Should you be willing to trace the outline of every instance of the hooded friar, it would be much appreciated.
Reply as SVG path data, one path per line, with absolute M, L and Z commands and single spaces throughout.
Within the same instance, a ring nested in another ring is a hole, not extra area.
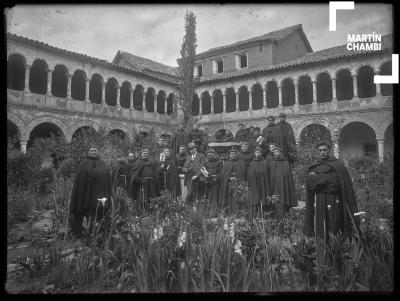
M 138 159 L 133 165 L 129 175 L 128 194 L 131 198 L 136 199 L 143 199 L 151 198 L 155 197 L 159 195 L 159 174 L 157 168 L 157 163 L 147 157 Z M 142 149 L 141 154 L 145 153 L 149 153 L 148 149 Z M 141 189 L 143 187 L 142 194 L 140 194 Z
M 262 149 L 258 146 L 255 151 L 260 153 L 254 157 L 249 166 L 247 173 L 247 178 L 249 189 L 249 205 L 251 206 L 260 205 L 261 202 L 263 206 L 271 204 L 267 204 L 267 198 L 271 193 L 270 185 L 269 170 L 267 162 L 261 157 Z
M 223 165 L 222 161 L 218 157 L 215 150 L 211 149 L 207 151 L 207 159 L 204 166 L 207 171 L 207 176 L 204 176 L 206 184 L 206 198 L 210 203 L 210 215 L 213 216 L 217 213 L 217 209 L 219 205 L 219 192 L 220 184 L 221 178 L 220 180 L 220 175 Z
M 358 209 L 355 195 L 350 177 L 344 165 L 334 157 L 329 156 L 320 160 L 308 168 L 308 175 L 306 179 L 306 196 L 305 219 L 304 227 L 303 231 L 305 235 L 310 236 L 316 235 L 319 238 L 329 240 L 329 233 L 336 234 L 341 233 L 358 235 L 360 221 L 359 216 L 354 216 Z M 322 141 L 316 146 L 326 145 L 331 148 L 329 142 Z
M 296 207 L 298 204 L 295 198 L 294 189 L 294 182 L 293 178 L 292 171 L 288 162 L 284 156 L 280 147 L 275 147 L 274 153 L 279 152 L 279 156 L 274 156 L 274 159 L 270 163 L 270 168 L 269 166 L 271 181 L 271 195 L 279 195 L 278 212 L 281 213 L 284 211 L 289 211 L 291 207 Z
M 246 175 L 246 168 L 245 163 L 241 160 L 237 160 L 237 152 L 234 148 L 229 151 L 229 159 L 224 162 L 221 175 L 220 200 L 221 204 L 224 208 L 228 208 L 228 212 L 231 213 L 238 207 L 238 199 L 234 195 L 235 186 L 234 188 L 233 185 L 234 183 L 239 184 L 240 181 L 245 181 Z
M 96 147 L 91 147 L 89 151 L 89 156 L 82 160 L 78 168 L 78 171 L 75 177 L 71 194 L 70 208 L 70 212 L 73 216 L 72 227 L 72 231 L 74 235 L 80 235 L 83 229 L 83 217 L 87 218 L 92 217 L 92 222 L 97 209 L 99 205 L 102 210 L 98 210 L 98 214 L 102 213 L 104 208 L 107 211 L 111 208 L 112 184 L 110 173 L 105 164 L 100 158 Z M 99 199 L 104 199 L 105 197 L 106 200 L 102 209 L 103 203 L 100 203 Z
M 242 142 L 241 150 L 237 153 L 237 159 L 243 161 L 245 164 L 246 168 L 245 172 L 246 178 L 247 180 L 247 171 L 249 167 L 250 163 L 253 159 L 254 155 L 254 152 L 250 150 L 250 144 L 247 142 Z M 242 149 L 247 145 L 247 149 L 246 150 Z

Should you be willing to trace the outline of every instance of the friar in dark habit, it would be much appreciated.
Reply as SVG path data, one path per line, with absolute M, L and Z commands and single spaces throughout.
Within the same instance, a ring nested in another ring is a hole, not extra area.
M 128 191 L 128 195 L 133 199 L 139 200 L 143 200 L 155 197 L 159 195 L 159 173 L 155 162 L 149 158 L 149 150 L 145 148 L 141 150 L 141 155 L 140 159 L 135 162 L 131 169 L 129 177 Z
M 83 229 L 83 218 L 85 217 L 91 221 L 90 228 L 92 227 L 95 219 L 100 220 L 103 216 L 103 212 L 108 212 L 111 207 L 112 187 L 111 175 L 104 162 L 100 158 L 98 148 L 94 146 L 89 148 L 88 156 L 84 159 L 83 159 L 78 168 L 78 171 L 75 177 L 71 194 L 70 207 L 70 212 L 73 216 L 71 229 L 74 236 L 81 236 Z M 105 198 L 105 202 L 98 201 Z M 95 217 L 97 207 L 97 216 Z
M 269 170 L 267 162 L 262 157 L 262 150 L 260 147 L 256 147 L 253 158 L 249 166 L 247 173 L 247 178 L 249 189 L 249 209 L 250 217 L 253 217 L 254 212 L 261 212 L 261 203 L 264 208 L 270 205 L 267 201 L 267 196 L 271 195 L 270 183 Z
M 293 129 L 291 125 L 287 122 L 286 121 L 286 114 L 284 113 L 280 113 L 279 116 L 280 121 L 279 121 L 277 125 L 278 125 L 281 131 L 282 138 L 280 147 L 281 147 L 284 155 L 287 159 L 291 166 L 293 164 L 295 157 L 296 147 L 296 143 Z
M 200 126 L 198 122 L 196 120 L 193 124 L 193 128 L 191 129 L 190 130 L 188 134 L 189 142 L 193 142 L 195 143 L 197 152 L 203 153 L 204 152 L 203 148 L 204 148 L 203 134 L 201 130 L 200 131 Z
M 334 234 L 343 233 L 347 235 L 353 234 L 357 236 L 359 233 L 359 216 L 354 216 L 358 211 L 357 203 L 350 176 L 342 162 L 330 155 L 331 147 L 330 143 L 326 141 L 322 141 L 316 145 L 319 155 L 319 160 L 308 168 L 308 174 L 306 178 L 306 205 L 305 209 L 304 234 L 308 236 L 315 236 L 320 239 L 329 241 L 329 237 L 328 232 Z
M 188 147 L 190 154 L 188 155 L 184 164 L 183 170 L 185 174 L 185 183 L 187 187 L 187 196 L 186 201 L 190 203 L 194 201 L 199 200 L 201 192 L 201 187 L 204 186 L 202 183 L 199 183 L 199 173 L 200 169 L 204 166 L 205 160 L 205 156 L 197 151 L 197 147 L 195 143 L 191 142 L 188 145 Z
M 262 137 L 263 136 L 267 145 L 270 143 L 276 143 L 276 145 L 280 147 L 283 143 L 283 136 L 280 129 L 279 125 L 275 123 L 275 117 L 273 116 L 268 116 L 267 119 L 268 125 L 263 129 L 262 133 Z
M 276 144 L 274 143 L 270 143 L 268 146 L 268 152 L 266 156 L 265 157 L 266 162 L 267 160 L 268 166 L 274 158 L 274 150 L 276 146 Z
M 120 155 L 117 159 L 116 165 L 114 167 L 111 174 L 112 178 L 113 187 L 114 191 L 115 191 L 117 187 L 121 187 L 124 190 L 126 190 L 127 184 L 127 178 L 130 170 L 130 166 L 128 165 L 128 161 L 125 157 L 124 155 Z
M 171 158 L 171 151 L 169 148 L 165 148 L 164 151 L 164 155 L 161 161 L 158 162 L 159 177 L 160 189 L 163 190 L 168 190 L 174 196 L 176 196 L 176 188 L 178 184 L 177 171 L 177 167 L 175 162 L 176 161 Z
M 245 163 L 241 160 L 237 160 L 237 151 L 234 149 L 229 149 L 229 155 L 228 160 L 224 162 L 223 167 L 221 173 L 220 201 L 222 206 L 228 211 L 228 214 L 231 214 L 236 211 L 239 206 L 239 202 L 238 197 L 234 195 L 236 189 L 241 181 L 245 181 L 246 175 L 245 176 L 246 168 Z
M 204 166 L 207 172 L 207 175 L 202 174 L 205 179 L 206 185 L 206 199 L 209 200 L 210 206 L 210 216 L 214 218 L 217 214 L 219 205 L 219 196 L 220 180 L 221 182 L 220 175 L 222 170 L 223 164 L 214 149 L 209 149 L 207 152 L 207 159 Z
M 235 136 L 235 142 L 239 142 L 240 143 L 244 141 L 249 141 L 249 131 L 246 129 L 244 124 L 243 123 L 239 123 L 238 125 L 239 129 L 236 133 Z
M 184 127 L 184 123 L 182 122 L 180 122 L 178 127 L 172 138 L 171 144 L 172 152 L 172 156 L 174 157 L 179 151 L 179 147 L 183 145 L 187 145 L 188 142 L 189 144 L 189 136 L 187 132 Z
M 299 204 L 295 198 L 294 187 L 294 182 L 293 178 L 292 171 L 288 162 L 284 156 L 281 147 L 275 147 L 274 152 L 274 158 L 271 163 L 269 167 L 271 180 L 271 194 L 279 196 L 279 201 L 277 205 L 277 212 L 279 216 L 284 212 L 289 212 L 291 207 L 295 207 Z
M 237 155 L 237 158 L 245 163 L 245 170 L 246 180 L 247 178 L 247 171 L 251 161 L 253 160 L 254 154 L 249 148 L 250 144 L 246 141 L 245 141 L 241 143 L 241 146 L 240 150 Z

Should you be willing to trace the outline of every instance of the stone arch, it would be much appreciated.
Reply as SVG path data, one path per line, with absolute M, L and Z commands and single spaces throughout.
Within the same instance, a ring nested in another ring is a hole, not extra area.
M 295 89 L 292 78 L 291 77 L 287 77 L 289 78 L 286 78 L 281 81 L 282 91 L 282 106 L 293 106 L 295 103 Z
M 255 110 L 259 110 L 263 108 L 263 91 L 261 86 L 259 83 L 255 83 L 252 87 L 251 89 L 252 97 L 252 109 Z
M 103 78 L 100 74 L 96 73 L 97 74 L 93 74 L 90 80 L 89 85 L 89 98 L 92 103 L 100 104 L 102 102 Z
M 144 90 L 143 86 L 139 84 L 137 84 L 133 92 L 133 106 L 135 110 L 143 111 L 143 106 Z
M 354 115 L 356 116 L 353 116 L 349 119 L 345 120 L 341 126 L 341 130 L 342 129 L 348 124 L 355 122 L 365 123 L 366 124 L 373 129 L 375 134 L 377 135 L 380 134 L 379 127 L 379 126 L 372 121 L 372 119 L 366 117 L 360 116 Z
M 75 70 L 73 75 L 71 79 L 71 98 L 75 100 L 83 101 L 87 98 L 86 91 L 86 85 L 87 77 L 86 73 L 82 70 L 80 69 L 76 69 L 78 70 Z
M 159 90 L 158 94 L 157 95 L 157 113 L 161 114 L 165 114 L 166 113 L 165 110 L 166 94 L 164 90 Z
M 388 127 L 392 124 L 393 124 L 393 119 L 391 118 L 385 118 L 383 122 L 380 124 L 379 128 L 376 132 L 377 137 L 384 137 L 384 135 Z
M 379 68 L 380 72 L 380 75 L 392 75 L 392 61 L 390 60 L 386 62 L 384 62 Z M 393 84 L 380 84 L 381 86 L 381 92 L 382 96 L 393 96 Z
M 393 155 L 394 151 L 394 137 L 393 126 L 393 122 L 386 127 L 384 133 L 383 131 L 384 147 L 384 153 L 385 155 L 390 154 L 388 155 Z
M 298 89 L 299 105 L 301 105 L 312 104 L 313 100 L 313 87 L 312 82 L 310 76 L 306 75 L 301 75 L 298 80 Z
M 33 93 L 42 94 L 46 94 L 47 90 L 48 70 L 48 65 L 46 61 L 41 59 L 36 59 L 33 63 L 30 70 L 29 83 L 29 90 Z
M 56 65 L 52 73 L 51 90 L 51 94 L 56 97 L 65 98 L 67 97 L 68 79 L 68 70 L 66 66 L 61 64 L 57 65 Z
M 121 107 L 126 109 L 130 108 L 130 104 L 131 90 L 132 89 L 131 85 L 128 81 L 124 81 L 121 86 L 120 93 L 120 103 Z
M 96 131 L 97 132 L 93 127 L 89 126 L 81 126 L 74 131 L 72 132 L 71 130 L 71 137 L 69 141 L 72 141 L 78 135 L 82 133 L 82 131 L 86 131 L 84 132 L 88 135 L 95 135 Z
M 25 87 L 25 71 L 26 61 L 25 57 L 18 53 L 14 53 L 14 54 L 9 55 L 7 62 L 7 88 L 9 89 L 22 91 Z
M 320 123 L 311 122 L 311 123 L 302 128 L 302 130 L 300 131 L 298 140 L 300 144 L 308 143 L 313 142 L 311 143 L 316 143 L 317 141 L 326 140 L 331 140 L 332 136 L 330 130 L 327 126 Z
M 346 161 L 351 157 L 368 156 L 375 156 L 378 154 L 377 143 L 376 138 L 377 138 L 375 129 L 368 124 L 363 121 L 353 120 L 348 121 L 341 129 L 340 132 L 339 148 L 340 150 L 339 152 L 342 158 Z
M 24 121 L 21 118 L 14 114 L 13 113 L 7 112 L 7 119 L 9 120 L 16 125 L 19 131 L 21 140 L 28 140 L 29 138 L 29 133 L 26 132 L 26 125 Z
M 322 72 L 317 75 L 316 79 L 316 83 L 317 101 L 319 103 L 329 102 L 332 101 L 332 81 L 329 73 L 327 72 Z
M 70 130 L 71 135 L 71 139 L 73 135 L 79 128 L 86 127 L 92 128 L 96 131 L 98 131 L 100 128 L 99 124 L 96 122 L 91 120 L 87 120 L 81 120 L 75 121 L 74 120 L 73 125 Z
M 325 119 L 319 118 L 317 119 L 309 119 L 305 120 L 293 127 L 295 134 L 295 139 L 299 141 L 301 138 L 300 136 L 302 131 L 308 126 L 312 124 L 315 124 L 320 125 L 326 128 L 330 131 L 332 127 L 329 121 Z
M 278 107 L 279 103 L 279 93 L 277 83 L 275 80 L 271 80 L 266 83 L 266 92 L 267 104 L 267 108 L 274 108 Z
M 208 91 L 203 91 L 201 94 L 201 101 L 202 109 L 201 111 L 203 115 L 207 115 L 211 113 L 211 97 Z
M 174 93 L 170 93 L 168 96 L 167 101 L 167 114 L 169 115 L 173 113 L 174 111 L 174 104 L 176 103 L 175 101 L 175 97 Z
M 131 136 L 130 129 L 126 126 L 122 124 L 114 123 L 116 124 L 112 123 L 110 127 L 109 133 L 110 132 L 111 132 L 115 130 L 117 130 L 121 131 L 127 136 Z
M 376 96 L 376 87 L 374 83 L 374 68 L 369 65 L 363 65 L 358 69 L 357 76 L 357 81 L 358 97 L 361 98 L 372 97 Z
M 337 100 L 339 101 L 352 99 L 354 96 L 353 80 L 350 69 L 338 69 L 335 75 L 336 77 L 336 90 Z
M 225 89 L 226 101 L 226 112 L 228 113 L 235 112 L 236 110 L 236 95 L 235 91 L 233 87 L 229 87 Z
M 107 105 L 112 106 L 116 106 L 117 104 L 117 97 L 118 81 L 114 78 L 112 77 L 107 80 L 105 92 L 105 101 Z
M 153 87 L 149 87 L 146 92 L 145 101 L 145 107 L 147 112 L 154 112 L 155 110 L 154 106 L 155 94 L 155 90 Z
M 214 105 L 214 113 L 217 114 L 222 113 L 223 111 L 223 97 L 222 93 L 220 89 L 217 89 L 213 91 Z
M 239 111 L 245 111 L 249 109 L 249 93 L 248 89 L 246 85 L 242 85 L 238 90 L 239 106 Z
M 37 126 L 44 123 L 49 123 L 53 124 L 58 127 L 61 131 L 61 132 L 67 140 L 67 141 L 71 141 L 68 139 L 71 137 L 71 133 L 68 125 L 66 124 L 61 120 L 60 119 L 53 116 L 45 115 L 46 116 L 42 116 L 32 119 L 26 126 L 26 132 L 29 138 L 33 129 Z

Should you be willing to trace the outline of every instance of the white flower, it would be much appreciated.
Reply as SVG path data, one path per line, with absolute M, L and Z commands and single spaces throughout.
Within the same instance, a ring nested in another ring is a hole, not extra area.
M 102 204 L 103 207 L 105 205 L 105 201 L 108 199 L 104 197 L 102 198 L 98 198 L 98 202 L 99 200 Z
M 231 223 L 229 229 L 229 235 L 231 238 L 232 244 L 234 240 L 234 223 Z
M 161 227 L 157 227 L 159 228 L 155 228 L 153 231 L 153 240 L 156 241 L 162 237 L 163 235 L 163 228 Z
M 223 228 L 224 230 L 228 230 L 228 226 L 226 222 L 225 221 Z
M 378 228 L 383 231 L 384 229 L 384 227 L 382 225 Z
M 365 212 L 358 212 L 354 213 L 354 216 L 364 215 L 367 213 Z
M 331 207 L 331 205 L 326 206 L 328 207 L 329 210 Z
M 179 248 L 183 247 L 184 242 L 185 244 L 186 238 L 186 232 L 183 232 L 179 235 L 178 240 L 178 246 Z
M 241 251 L 242 245 L 240 240 L 238 240 L 235 245 L 234 248 L 234 252 L 242 256 L 242 249 Z
M 364 223 L 365 221 L 364 217 L 363 219 L 362 217 L 361 222 Z

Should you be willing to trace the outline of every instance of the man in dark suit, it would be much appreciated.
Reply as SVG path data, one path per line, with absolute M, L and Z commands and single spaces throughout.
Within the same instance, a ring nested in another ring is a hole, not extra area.
M 192 202 L 198 199 L 199 195 L 199 186 L 198 175 L 205 162 L 205 156 L 197 151 L 197 147 L 195 143 L 191 142 L 188 145 L 189 153 L 190 153 L 187 157 L 183 169 L 184 174 L 185 172 L 185 181 L 187 188 L 187 202 Z

